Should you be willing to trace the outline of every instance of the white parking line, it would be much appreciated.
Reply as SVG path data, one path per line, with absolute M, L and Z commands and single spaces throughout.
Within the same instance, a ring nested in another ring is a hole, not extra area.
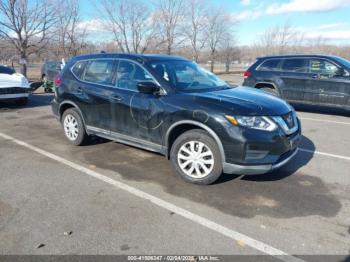
M 0 137 L 13 142 L 21 146 L 36 152 L 47 157 L 81 172 L 107 183 L 141 198 L 149 201 L 158 206 L 168 210 L 188 219 L 194 222 L 212 230 L 236 241 L 243 242 L 247 245 L 266 254 L 273 256 L 281 260 L 291 262 L 299 262 L 304 261 L 262 242 L 238 232 L 214 222 L 204 217 L 198 215 L 164 200 L 121 182 L 101 174 L 85 167 L 72 162 L 61 157 L 17 139 L 14 138 L 3 133 L 0 133 Z M 119 175 L 119 173 L 115 172 Z
M 299 119 L 304 120 L 306 120 L 318 122 L 323 122 L 328 123 L 339 124 L 350 125 L 350 122 L 344 122 L 338 121 L 326 120 L 318 119 L 303 117 L 299 117 Z
M 350 160 L 350 157 L 344 156 L 333 154 L 317 151 L 308 150 L 308 149 L 299 148 L 299 151 L 310 153 L 321 155 L 337 158 L 345 160 Z

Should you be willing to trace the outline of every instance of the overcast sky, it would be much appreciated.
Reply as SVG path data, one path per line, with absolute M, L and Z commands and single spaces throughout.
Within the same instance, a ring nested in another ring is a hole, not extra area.
M 236 18 L 240 22 L 236 28 L 237 36 L 240 45 L 248 45 L 253 43 L 263 31 L 272 26 L 279 24 L 289 23 L 299 30 L 302 31 L 306 38 L 313 39 L 321 36 L 326 39 L 331 43 L 342 44 L 350 44 L 350 0 L 209 0 L 209 3 L 223 8 L 231 13 L 232 17 Z M 80 4 L 82 9 L 82 17 L 85 24 L 89 24 L 97 33 L 100 27 L 99 20 L 103 18 L 96 12 L 95 3 L 100 0 L 80 0 Z

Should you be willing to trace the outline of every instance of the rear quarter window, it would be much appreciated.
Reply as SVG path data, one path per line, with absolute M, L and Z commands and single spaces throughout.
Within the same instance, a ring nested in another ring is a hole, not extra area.
M 264 61 L 258 68 L 258 70 L 263 71 L 275 71 L 280 70 L 279 67 L 281 60 L 279 59 L 271 59 Z

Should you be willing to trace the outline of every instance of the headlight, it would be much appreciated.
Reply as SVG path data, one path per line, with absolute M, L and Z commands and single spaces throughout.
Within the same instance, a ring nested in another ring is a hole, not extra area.
M 274 131 L 277 127 L 277 125 L 271 120 L 268 117 L 264 116 L 234 116 L 236 117 L 226 115 L 226 118 L 234 125 L 239 126 L 243 126 L 249 128 L 261 130 L 270 131 Z

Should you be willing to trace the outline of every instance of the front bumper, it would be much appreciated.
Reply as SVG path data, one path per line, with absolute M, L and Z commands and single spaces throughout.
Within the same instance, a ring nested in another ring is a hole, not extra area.
M 12 99 L 25 98 L 29 96 L 29 94 L 27 93 L 20 93 L 18 94 L 0 94 L 0 100 L 7 100 Z
M 298 129 L 293 133 L 288 135 L 280 128 L 279 128 L 273 132 L 267 132 L 230 126 L 227 128 L 229 136 L 224 141 L 223 146 L 224 144 L 225 159 L 223 165 L 223 172 L 228 174 L 249 175 L 255 175 L 267 173 L 281 167 L 287 163 L 297 154 L 299 145 L 302 137 L 301 132 L 301 127 L 299 119 L 297 119 Z
M 224 163 L 223 166 L 223 172 L 228 174 L 247 175 L 255 175 L 264 174 L 272 171 L 281 167 L 289 162 L 298 152 L 298 147 L 290 152 L 287 153 L 287 156 L 283 157 L 282 157 L 280 161 L 274 164 L 258 165 L 241 165 L 228 163 Z
M 14 99 L 21 98 L 25 98 L 29 96 L 29 88 L 15 87 L 10 87 L 6 88 L 0 88 L 0 99 L 3 100 Z

